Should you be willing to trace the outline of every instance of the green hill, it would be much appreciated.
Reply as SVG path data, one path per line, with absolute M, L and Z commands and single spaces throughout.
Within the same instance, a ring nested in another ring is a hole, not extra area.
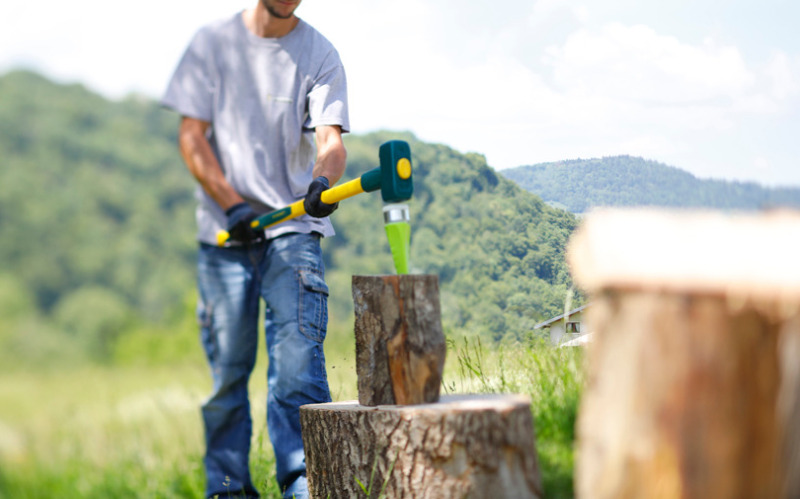
M 598 159 L 566 161 L 519 167 L 501 171 L 505 177 L 514 181 L 528 191 L 539 195 L 553 206 L 564 207 L 574 213 L 582 213 L 595 206 L 651 206 L 685 208 L 702 208 L 732 210 L 754 210 L 779 207 L 800 208 L 800 188 L 767 188 L 757 184 L 705 179 L 699 179 L 685 171 L 656 162 L 629 156 L 617 156 Z
M 9 357 L 49 359 L 87 354 L 104 361 L 112 357 L 119 344 L 146 330 L 167 336 L 178 330 L 194 328 L 192 313 L 194 290 L 194 182 L 179 157 L 176 142 L 178 118 L 150 100 L 133 96 L 121 101 L 109 101 L 78 85 L 57 85 L 34 73 L 18 71 L 0 77 L 0 256 L 0 347 Z M 570 282 L 563 256 L 567 238 L 577 224 L 574 215 L 552 208 L 492 170 L 481 155 L 463 155 L 443 145 L 423 143 L 411 135 L 387 132 L 347 137 L 349 179 L 378 164 L 378 145 L 391 138 L 402 138 L 412 145 L 416 194 L 410 204 L 412 216 L 411 264 L 414 272 L 437 274 L 440 278 L 444 326 L 450 335 L 471 334 L 496 339 L 527 334 L 536 322 L 560 312 Z M 324 241 L 331 289 L 331 326 L 344 329 L 352 327 L 351 275 L 394 272 L 384 232 L 379 194 L 363 194 L 344 202 L 332 218 L 339 234 Z

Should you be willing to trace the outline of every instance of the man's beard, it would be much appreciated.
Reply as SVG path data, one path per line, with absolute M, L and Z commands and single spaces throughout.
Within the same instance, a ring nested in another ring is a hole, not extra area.
M 290 19 L 294 15 L 293 12 L 287 15 L 281 13 L 276 11 L 272 6 L 268 4 L 268 0 L 261 0 L 262 5 L 263 5 L 272 17 L 280 19 Z

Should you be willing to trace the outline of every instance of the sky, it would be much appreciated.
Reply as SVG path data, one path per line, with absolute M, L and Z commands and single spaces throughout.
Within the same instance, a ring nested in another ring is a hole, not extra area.
M 479 152 L 496 169 L 571 159 L 629 154 L 677 167 L 701 177 L 756 182 L 770 186 L 800 186 L 800 36 L 796 27 L 800 14 L 800 2 L 792 0 L 673 0 L 666 2 L 627 0 L 426 0 L 305 0 L 296 12 L 335 44 L 347 71 L 352 132 L 363 133 L 380 129 L 412 132 L 423 141 L 445 144 L 461 152 Z M 135 93 L 158 99 L 182 53 L 197 27 L 254 5 L 256 0 L 142 0 L 126 3 L 92 0 L 54 1 L 6 0 L 0 3 L 0 74 L 18 68 L 34 69 L 59 82 L 81 83 L 113 100 Z

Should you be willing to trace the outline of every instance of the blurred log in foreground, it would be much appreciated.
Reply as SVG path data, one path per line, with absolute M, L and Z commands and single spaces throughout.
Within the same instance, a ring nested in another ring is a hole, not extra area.
M 577 284 L 591 294 L 590 321 L 595 327 L 594 342 L 589 348 L 587 364 L 589 370 L 578 422 L 578 459 L 576 465 L 576 493 L 581 497 L 603 498 L 652 497 L 800 497 L 800 238 L 800 213 L 778 212 L 747 216 L 708 213 L 608 210 L 590 214 L 570 242 L 568 257 Z

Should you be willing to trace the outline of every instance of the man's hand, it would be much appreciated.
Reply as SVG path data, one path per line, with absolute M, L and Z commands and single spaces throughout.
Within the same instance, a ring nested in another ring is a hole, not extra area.
M 321 194 L 330 187 L 328 178 L 320 176 L 314 179 L 310 185 L 303 203 L 306 213 L 315 218 L 322 218 L 328 216 L 338 208 L 338 202 L 333 204 L 328 204 L 321 201 Z
M 253 229 L 249 224 L 258 216 L 246 202 L 242 202 L 232 206 L 225 211 L 227 218 L 227 230 L 230 240 L 246 243 L 252 242 L 262 238 L 261 234 Z

